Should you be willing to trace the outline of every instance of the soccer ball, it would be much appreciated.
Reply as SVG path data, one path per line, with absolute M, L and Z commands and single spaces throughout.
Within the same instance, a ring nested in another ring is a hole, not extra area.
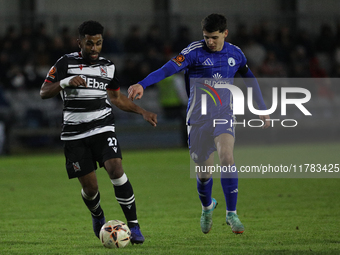
M 130 243 L 130 239 L 131 233 L 129 228 L 124 222 L 117 220 L 110 220 L 103 225 L 100 232 L 100 239 L 102 244 L 107 248 L 121 248 L 125 247 Z

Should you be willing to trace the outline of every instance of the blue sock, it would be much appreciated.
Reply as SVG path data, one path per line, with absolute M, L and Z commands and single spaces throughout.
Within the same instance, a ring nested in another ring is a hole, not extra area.
M 236 211 L 237 198 L 238 194 L 238 179 L 237 170 L 233 173 L 225 172 L 221 172 L 221 183 L 225 198 L 226 202 L 226 206 L 228 211 Z M 232 167 L 236 170 L 236 167 L 234 163 Z
M 197 189 L 199 196 L 200 199 L 203 206 L 206 207 L 210 206 L 212 202 L 212 198 L 211 197 L 212 191 L 213 179 L 211 178 L 208 180 L 204 182 L 200 181 L 198 177 L 196 177 L 197 179 Z

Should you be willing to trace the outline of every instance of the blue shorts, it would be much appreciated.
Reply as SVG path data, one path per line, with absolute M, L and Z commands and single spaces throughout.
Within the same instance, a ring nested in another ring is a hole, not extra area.
M 206 122 L 202 124 L 188 125 L 188 139 L 190 154 L 191 158 L 193 159 L 195 163 L 206 161 L 213 152 L 216 151 L 216 147 L 214 139 L 218 136 L 225 133 L 231 134 L 235 138 L 235 128 L 234 124 L 235 120 L 233 116 L 231 116 L 227 119 L 223 119 L 226 123 L 222 124 L 222 121 L 218 124 L 215 123 L 215 128 L 213 120 Z

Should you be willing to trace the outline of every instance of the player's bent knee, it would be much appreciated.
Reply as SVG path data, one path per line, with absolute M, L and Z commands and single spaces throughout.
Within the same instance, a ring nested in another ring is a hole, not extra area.
M 232 153 L 231 155 L 229 154 L 227 155 L 221 155 L 220 157 L 220 161 L 221 165 L 226 166 L 233 165 L 234 163 L 234 159 Z
M 105 168 L 109 175 L 110 179 L 116 179 L 121 177 L 124 173 L 123 166 L 122 168 L 122 163 L 120 158 L 113 158 L 115 159 L 110 159 L 106 161 L 105 160 L 104 166 L 105 164 Z

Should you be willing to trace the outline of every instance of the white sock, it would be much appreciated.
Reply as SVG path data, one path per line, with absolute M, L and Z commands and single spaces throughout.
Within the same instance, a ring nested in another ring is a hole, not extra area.
M 227 209 L 226 214 L 227 216 L 229 212 L 231 212 L 237 214 L 235 209 L 235 211 L 228 211 Z
M 81 192 L 82 196 L 87 200 L 91 200 L 91 201 L 95 199 L 97 196 L 99 192 L 98 192 L 92 197 L 88 196 L 84 191 L 82 188 Z
M 202 209 L 205 210 L 209 210 L 213 208 L 213 200 L 210 205 L 207 207 L 206 207 L 202 205 Z

